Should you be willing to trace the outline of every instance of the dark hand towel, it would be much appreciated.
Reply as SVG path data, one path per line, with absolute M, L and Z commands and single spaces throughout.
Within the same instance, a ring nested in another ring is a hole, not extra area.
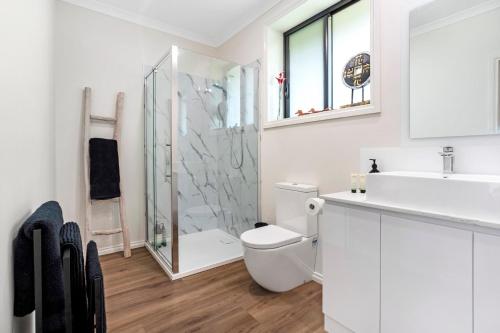
M 43 332 L 64 332 L 64 294 L 62 264 L 60 252 L 59 237 L 60 230 L 63 224 L 63 218 L 61 209 L 58 203 L 54 201 L 50 201 L 39 207 L 21 227 L 14 242 L 14 315 L 20 317 L 30 313 L 35 309 L 34 290 L 34 269 L 33 246 L 33 230 L 42 229 L 42 259 L 43 323 Z
M 82 248 L 82 243 L 80 231 L 78 224 L 74 222 L 68 222 L 63 225 L 60 232 L 61 252 L 62 255 L 67 248 L 70 252 L 71 260 L 71 296 L 73 332 L 77 333 L 82 332 L 87 332 L 87 301 L 84 266 L 84 258 Z
M 90 195 L 92 199 L 101 200 L 115 198 L 120 196 L 120 186 L 119 163 L 117 145 L 117 141 L 115 140 L 96 138 L 91 138 L 89 142 L 90 170 Z
M 87 286 L 87 292 L 89 304 L 89 322 L 90 332 L 94 332 L 93 328 L 95 323 L 99 322 L 103 323 L 103 332 L 106 332 L 106 323 L 105 302 L 104 287 L 103 276 L 100 264 L 98 252 L 96 244 L 94 241 L 90 241 L 87 246 L 86 268 Z M 100 288 L 100 294 L 101 312 L 96 312 L 96 305 L 94 289 L 96 285 Z M 102 331 L 97 330 L 98 333 Z

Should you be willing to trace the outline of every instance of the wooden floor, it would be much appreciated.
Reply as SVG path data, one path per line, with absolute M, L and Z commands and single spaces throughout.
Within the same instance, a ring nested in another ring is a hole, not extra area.
M 212 333 L 233 332 L 323 332 L 323 317 L 321 307 L 321 285 L 311 282 L 286 293 L 272 293 L 265 290 L 252 281 L 242 261 L 217 268 L 172 282 L 145 249 L 134 249 L 132 258 L 126 259 L 119 253 L 101 257 L 105 280 L 106 304 L 108 332 L 173 332 L 208 332 Z

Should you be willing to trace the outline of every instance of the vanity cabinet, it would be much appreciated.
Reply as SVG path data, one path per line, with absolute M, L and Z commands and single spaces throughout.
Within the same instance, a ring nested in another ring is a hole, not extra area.
M 462 333 L 471 333 L 473 325 L 473 288 L 472 274 L 473 232 L 427 223 L 416 218 L 382 213 L 381 221 L 381 333 L 441 333 L 445 332 Z
M 321 216 L 323 271 L 323 309 L 325 316 L 325 329 L 332 333 L 500 333 L 500 222 L 487 227 L 481 221 L 438 215 L 366 201 L 363 196 L 347 193 L 340 193 L 322 196 L 328 200 Z
M 496 333 L 500 332 L 500 237 L 481 233 L 475 233 L 474 237 L 474 324 L 475 328 L 474 333 Z
M 355 208 L 327 204 L 321 217 L 323 237 L 322 241 L 323 251 L 323 310 L 325 314 L 325 327 L 329 332 L 342 333 L 379 333 L 380 291 L 380 215 L 377 211 L 361 208 Z

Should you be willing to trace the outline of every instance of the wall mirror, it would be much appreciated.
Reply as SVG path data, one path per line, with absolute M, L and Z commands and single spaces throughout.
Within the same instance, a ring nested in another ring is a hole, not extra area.
M 463 136 L 499 134 L 500 92 L 499 78 L 500 74 L 500 0 L 435 0 L 413 10 L 410 15 L 410 138 L 419 138 Z

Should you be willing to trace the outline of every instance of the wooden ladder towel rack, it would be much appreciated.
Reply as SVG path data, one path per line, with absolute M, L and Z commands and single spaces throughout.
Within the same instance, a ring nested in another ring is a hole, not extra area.
M 91 88 L 85 86 L 84 93 L 84 138 L 83 142 L 84 160 L 84 167 L 85 189 L 86 193 L 85 204 L 86 210 L 85 227 L 86 243 L 95 235 L 110 235 L 122 233 L 123 241 L 123 249 L 125 257 L 131 257 L 131 252 L 128 226 L 126 222 L 124 208 L 124 195 L 122 190 L 120 180 L 120 197 L 106 200 L 98 200 L 114 203 L 118 200 L 120 221 L 120 228 L 104 230 L 92 230 L 92 201 L 90 193 L 90 165 L 89 146 L 91 123 L 96 122 L 111 124 L 114 128 L 113 139 L 117 141 L 119 161 L 120 159 L 121 134 L 122 126 L 122 117 L 124 102 L 124 92 L 117 93 L 116 108 L 115 118 L 95 115 L 91 113 Z

